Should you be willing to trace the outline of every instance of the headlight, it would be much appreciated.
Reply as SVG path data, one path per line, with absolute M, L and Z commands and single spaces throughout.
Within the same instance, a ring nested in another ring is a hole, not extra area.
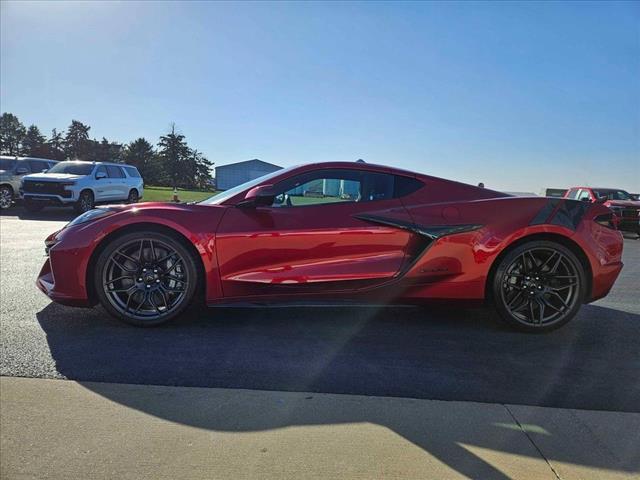
M 84 223 L 98 219 L 116 212 L 109 208 L 95 208 L 84 213 L 80 215 L 67 224 L 66 227 L 69 227 L 83 223 Z

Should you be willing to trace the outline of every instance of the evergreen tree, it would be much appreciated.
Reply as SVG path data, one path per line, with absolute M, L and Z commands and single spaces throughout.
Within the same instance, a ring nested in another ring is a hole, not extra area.
M 61 133 L 60 133 L 54 128 L 52 131 L 51 136 L 46 145 L 47 147 L 47 153 L 44 158 L 49 158 L 55 160 L 65 160 L 64 143 L 64 139 Z
M 194 187 L 201 189 L 207 189 L 211 188 L 211 182 L 212 178 L 211 171 L 214 163 L 210 161 L 200 152 L 195 149 L 192 152 L 192 156 L 194 164 Z
M 65 152 L 68 159 L 86 159 L 86 155 L 90 153 L 91 147 L 88 133 L 90 129 L 90 127 L 77 120 L 72 120 L 72 124 L 68 127 L 64 142 Z
M 152 145 L 145 138 L 138 138 L 125 147 L 123 154 L 123 159 L 125 163 L 135 166 L 148 184 L 159 185 L 165 184 L 165 174 L 161 162 Z
M 123 162 L 136 166 L 147 183 L 154 185 L 205 189 L 210 187 L 212 163 L 199 151 L 188 146 L 184 135 L 177 133 L 174 124 L 168 133 L 160 137 L 157 152 L 145 138 L 139 138 L 125 146 L 103 137 L 101 141 L 89 138 L 90 126 L 73 119 L 64 136 L 54 128 L 48 141 L 35 124 L 26 129 L 16 116 L 10 113 L 3 113 L 0 119 L 0 153 L 16 156 L 22 155 L 46 158 L 55 160 L 74 159 L 93 161 Z
M 0 153 L 15 156 L 19 155 L 21 151 L 21 143 L 26 133 L 26 129 L 16 116 L 10 113 L 3 113 L 0 119 Z
M 43 157 L 47 155 L 46 138 L 41 133 L 38 127 L 32 124 L 28 129 L 22 141 L 22 154 L 26 156 L 37 157 Z
M 158 152 L 168 178 L 169 185 L 173 187 L 181 187 L 188 183 L 189 173 L 187 168 L 190 155 L 190 151 L 186 143 L 184 135 L 176 133 L 175 129 L 175 125 L 172 125 L 171 130 L 168 134 L 161 136 L 158 144 L 159 152 Z
M 86 141 L 86 152 L 82 160 L 101 162 L 121 162 L 122 158 L 122 145 L 114 142 L 111 142 L 104 137 L 100 142 L 95 139 Z

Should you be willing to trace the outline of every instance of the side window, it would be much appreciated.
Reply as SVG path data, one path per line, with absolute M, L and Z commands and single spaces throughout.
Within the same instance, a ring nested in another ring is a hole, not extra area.
M 355 202 L 361 200 L 361 183 L 358 175 L 348 175 L 338 172 L 326 172 L 326 174 L 318 176 L 305 174 L 283 184 L 278 190 L 273 206 L 291 207 L 343 202 Z
M 28 162 L 32 173 L 39 173 L 50 168 L 47 162 L 38 160 L 29 160 Z
M 363 183 L 363 196 L 362 201 L 370 201 L 390 199 L 394 197 L 394 189 L 395 179 L 393 175 L 369 172 L 364 172 L 362 179 Z
M 590 200 L 590 195 L 588 190 L 582 189 L 579 192 L 577 199 L 577 200 L 581 201 L 586 200 Z
M 139 178 L 141 177 L 138 171 L 135 167 L 123 167 L 126 171 L 129 177 L 135 178 Z
M 567 198 L 572 199 L 577 199 L 578 189 L 572 188 L 574 189 L 570 189 L 569 194 L 568 192 Z
M 306 173 L 285 181 L 275 187 L 277 193 L 273 206 L 278 207 L 292 207 L 336 203 L 363 202 L 388 199 L 393 198 L 395 180 L 393 175 L 358 170 L 337 169 L 333 170 L 322 170 Z
M 117 166 L 109 165 L 106 166 L 109 178 L 124 178 L 125 176 L 121 168 Z
M 39 171 L 34 171 L 31 169 L 28 161 L 18 161 L 15 168 L 15 172 L 20 175 L 24 174 L 35 173 L 39 173 Z
M 397 198 L 403 197 L 412 193 L 413 193 L 423 187 L 424 185 L 421 181 L 411 177 L 399 176 L 395 176 L 394 193 L 394 197 Z
M 105 175 L 106 176 L 108 176 L 107 171 L 105 167 L 106 166 L 99 166 L 96 170 L 95 177 L 97 178 L 99 173 L 101 173 Z

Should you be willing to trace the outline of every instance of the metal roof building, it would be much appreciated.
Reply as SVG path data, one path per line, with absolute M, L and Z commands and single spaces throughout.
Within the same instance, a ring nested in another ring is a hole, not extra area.
M 219 190 L 226 190 L 269 173 L 273 172 L 282 168 L 282 167 L 256 159 L 240 162 L 215 167 L 216 187 Z

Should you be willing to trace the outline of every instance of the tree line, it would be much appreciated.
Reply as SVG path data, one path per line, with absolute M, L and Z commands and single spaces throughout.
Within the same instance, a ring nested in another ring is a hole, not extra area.
M 211 169 L 213 165 L 202 153 L 188 145 L 184 135 L 177 133 L 173 124 L 170 131 L 160 137 L 155 147 L 143 137 L 126 144 L 111 141 L 103 137 L 100 141 L 89 136 L 90 126 L 74 119 L 64 133 L 54 128 L 49 137 L 44 136 L 36 125 L 24 126 L 16 116 L 10 113 L 3 113 L 0 119 L 0 154 L 12 156 L 26 156 L 62 160 L 108 161 L 129 164 L 137 167 L 147 184 L 185 188 L 209 189 L 211 184 Z

